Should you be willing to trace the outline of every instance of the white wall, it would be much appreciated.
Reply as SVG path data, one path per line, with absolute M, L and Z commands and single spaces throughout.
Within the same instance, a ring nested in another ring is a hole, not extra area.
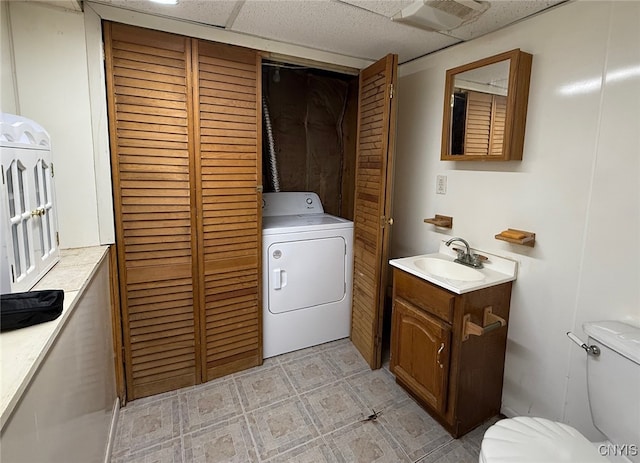
M 33 119 L 47 129 L 51 137 L 55 173 L 60 241 L 61 248 L 90 246 L 99 244 L 92 133 L 83 14 L 43 5 L 24 2 L 10 2 L 9 6 L 19 107 L 20 115 Z
M 640 106 L 640 4 L 636 2 L 624 2 L 612 9 L 606 57 L 605 82 L 601 95 L 600 121 L 596 137 L 595 156 L 590 195 L 574 327 L 574 331 L 582 334 L 581 327 L 585 321 L 634 317 L 640 317 L 640 248 L 636 243 L 640 236 Z M 574 347 L 571 351 L 565 415 L 568 421 L 577 423 L 588 422 L 590 418 L 589 412 L 582 404 L 587 401 L 587 391 L 580 379 L 586 375 L 584 353 Z
M 11 37 L 8 2 L 0 2 L 0 63 L 0 112 L 14 114 L 18 113 L 15 94 L 14 68 L 11 41 Z
M 109 277 L 109 259 L 105 258 L 90 281 L 55 341 L 2 430 L 2 446 L 0 450 L 0 459 L 5 462 L 100 463 L 105 461 L 109 441 L 113 415 L 117 410 L 112 338 Z
M 582 336 L 581 322 L 596 319 L 633 319 L 640 324 L 640 256 L 638 250 L 640 201 L 639 184 L 640 68 L 640 2 L 578 2 L 567 4 L 492 34 L 403 65 L 400 70 L 398 132 L 396 158 L 392 255 L 396 257 L 436 251 L 440 240 L 461 235 L 477 248 L 519 260 L 519 275 L 513 289 L 503 396 L 504 414 L 541 416 L 571 423 L 593 439 L 601 437 L 591 423 L 586 396 L 585 354 L 564 336 L 567 330 Z M 534 55 L 523 161 L 510 163 L 446 162 L 439 161 L 445 71 L 449 68 L 518 47 Z M 509 227 L 536 232 L 537 240 L 533 249 L 494 240 L 494 235 Z M 454 229 L 446 232 L 422 222 L 437 213 L 454 217 Z M 447 195 L 435 195 L 436 174 L 448 176 Z

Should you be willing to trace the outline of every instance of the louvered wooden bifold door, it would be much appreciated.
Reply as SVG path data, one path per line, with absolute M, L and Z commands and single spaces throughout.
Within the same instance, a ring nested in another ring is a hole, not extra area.
M 258 181 L 261 177 L 258 153 L 260 134 L 257 124 L 260 114 L 258 103 L 259 63 L 257 55 L 234 47 L 217 48 L 190 38 L 107 22 L 104 26 L 112 162 L 127 395 L 133 399 L 183 387 L 261 363 L 258 273 L 260 234 Z
M 351 340 L 372 368 L 379 368 L 381 364 L 381 346 L 380 342 L 386 279 L 389 232 L 389 217 L 391 202 L 391 190 L 396 106 L 392 93 L 396 81 L 397 67 L 397 55 L 389 55 L 361 72 L 359 84 L 359 97 L 354 228 L 354 271 Z
M 194 56 L 194 70 L 199 77 L 196 89 L 196 126 L 199 133 L 196 139 L 196 162 L 199 173 L 199 195 L 198 202 L 203 284 L 201 289 L 203 357 L 206 363 L 205 375 L 207 380 L 262 363 L 261 335 L 260 278 L 259 268 L 261 237 L 261 194 L 257 188 L 261 178 L 260 155 L 261 151 L 260 118 L 260 65 L 255 51 L 202 41 L 194 42 L 198 49 Z
M 195 384 L 199 375 L 199 353 L 196 346 L 195 291 L 193 252 L 195 248 L 194 221 L 195 200 L 192 193 L 191 155 L 189 104 L 190 83 L 188 39 L 162 33 L 115 24 L 105 23 L 105 32 L 114 194 L 125 347 L 125 362 L 129 399 L 137 398 Z
M 466 122 L 464 155 L 485 156 L 490 155 L 503 156 L 503 145 L 506 117 L 506 97 L 473 91 L 467 91 L 467 98 Z

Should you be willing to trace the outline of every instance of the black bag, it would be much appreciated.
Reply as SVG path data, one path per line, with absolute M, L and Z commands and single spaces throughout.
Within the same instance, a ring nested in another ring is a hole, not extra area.
M 56 319 L 60 316 L 63 310 L 64 290 L 44 290 L 0 295 L 0 332 L 22 328 Z

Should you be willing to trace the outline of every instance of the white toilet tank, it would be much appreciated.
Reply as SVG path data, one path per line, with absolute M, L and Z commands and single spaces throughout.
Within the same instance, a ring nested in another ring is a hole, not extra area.
M 587 322 L 582 326 L 589 337 L 588 345 L 597 345 L 601 352 L 599 356 L 589 355 L 587 363 L 587 377 L 589 401 L 594 425 L 602 432 L 621 454 L 625 454 L 633 463 L 640 460 L 640 328 L 625 323 L 614 321 Z

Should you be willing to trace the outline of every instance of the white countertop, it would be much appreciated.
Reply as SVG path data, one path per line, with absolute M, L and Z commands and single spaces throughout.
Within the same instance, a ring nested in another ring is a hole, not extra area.
M 485 263 L 483 269 L 476 269 L 483 274 L 484 278 L 477 281 L 463 281 L 444 278 L 440 276 L 428 273 L 416 266 L 415 261 L 421 258 L 429 258 L 440 259 L 452 262 L 457 257 L 457 253 L 445 245 L 443 240 L 437 253 L 428 254 L 395 259 L 389 261 L 390 265 L 457 294 L 462 294 L 515 280 L 517 275 L 517 262 L 509 259 L 471 248 L 473 252 L 489 258 Z M 456 247 L 460 247 L 460 243 L 456 243 Z
M 60 289 L 64 290 L 63 313 L 55 320 L 0 334 L 0 380 L 1 406 L 0 429 L 4 426 L 59 333 L 75 308 L 77 303 L 102 260 L 107 256 L 108 246 L 95 246 L 97 247 L 78 248 L 61 250 L 60 260 L 36 285 L 32 290 Z

